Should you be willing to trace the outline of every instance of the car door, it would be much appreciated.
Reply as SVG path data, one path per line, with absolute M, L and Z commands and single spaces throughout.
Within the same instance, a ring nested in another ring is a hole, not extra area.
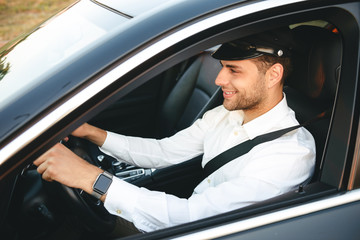
M 133 239 L 155 239 L 168 238 L 191 239 L 205 239 L 214 238 L 231 239 L 240 238 L 273 239 L 294 237 L 315 238 L 319 236 L 346 236 L 350 238 L 360 233 L 354 224 L 345 224 L 341 219 L 355 219 L 359 206 L 359 189 L 358 153 L 354 151 L 358 146 L 357 130 L 358 126 L 358 96 L 359 24 L 358 2 L 333 2 L 329 3 L 322 1 L 302 2 L 292 1 L 270 1 L 248 2 L 226 1 L 222 3 L 211 2 L 205 6 L 205 1 L 195 2 L 185 1 L 163 13 L 148 19 L 141 29 L 128 30 L 128 36 L 120 35 L 108 44 L 107 48 L 114 48 L 119 44 L 124 43 L 138 35 L 137 41 L 144 41 L 131 51 L 124 50 L 123 57 L 115 60 L 103 71 L 72 92 L 67 98 L 59 102 L 58 106 L 80 100 L 79 107 L 69 112 L 68 109 L 45 129 L 35 136 L 36 140 L 18 150 L 7 161 L 12 164 L 15 158 L 20 159 L 19 167 L 30 162 L 85 121 L 92 121 L 116 127 L 125 127 L 130 124 L 125 120 L 119 124 L 109 119 L 118 118 L 126 118 L 131 115 L 132 107 L 124 103 L 129 93 L 135 93 L 135 115 L 127 120 L 140 119 L 142 115 L 148 115 L 147 110 L 144 114 L 139 109 L 148 108 L 152 110 L 157 97 L 141 98 L 142 90 L 135 91 L 140 86 L 146 86 L 150 79 L 203 51 L 223 43 L 277 26 L 293 25 L 321 19 L 332 24 L 341 35 L 342 41 L 342 65 L 340 78 L 332 109 L 323 152 L 319 161 L 319 179 L 290 193 L 252 206 L 202 220 L 134 237 Z M 170 177 L 159 178 L 160 184 L 173 181 L 171 171 L 179 171 L 179 167 L 162 171 Z M 162 23 L 164 27 L 158 27 L 152 37 L 142 35 L 149 26 Z M 157 189 L 156 178 L 152 178 L 150 182 L 138 182 L 139 186 L 149 186 L 154 185 Z M 162 22 L 170 16 L 174 16 L 170 22 Z M 138 126 L 149 127 L 142 122 Z M 77 98 L 81 93 L 85 98 Z M 301 231 L 304 225 L 307 231 Z M 54 111 L 62 110 L 54 107 Z M 328 226 L 335 226 L 329 230 Z

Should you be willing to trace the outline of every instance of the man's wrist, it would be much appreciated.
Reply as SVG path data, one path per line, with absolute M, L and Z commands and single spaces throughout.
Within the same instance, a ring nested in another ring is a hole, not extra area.
M 101 147 L 104 143 L 106 139 L 107 135 L 107 132 L 104 130 L 91 125 L 87 125 L 87 131 L 85 132 L 89 133 L 84 137 L 88 140 L 92 142 L 98 146 Z
M 104 195 L 106 195 L 109 188 L 111 184 L 113 179 L 113 175 L 106 171 L 105 171 L 101 173 L 97 176 L 97 177 L 93 184 L 92 189 L 91 195 L 103 201 L 104 201 Z

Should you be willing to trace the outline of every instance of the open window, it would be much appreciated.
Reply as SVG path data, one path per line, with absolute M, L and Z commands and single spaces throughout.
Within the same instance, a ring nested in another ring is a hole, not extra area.
M 313 120 L 317 115 L 323 115 L 320 120 L 310 124 L 307 128 L 314 136 L 317 148 L 316 170 L 312 182 L 309 186 L 299 186 L 299 191 L 290 193 L 262 203 L 233 212 L 233 216 L 246 216 L 256 213 L 265 206 L 269 209 L 273 209 L 279 206 L 288 206 L 289 202 L 304 201 L 318 195 L 333 193 L 337 190 L 336 186 L 331 186 L 322 183 L 320 179 L 328 144 L 338 93 L 343 55 L 343 46 L 341 30 L 326 18 L 322 19 L 310 19 L 306 17 L 297 16 L 283 22 L 281 18 L 274 20 L 266 20 L 244 27 L 238 27 L 222 34 L 220 38 L 209 38 L 208 43 L 194 44 L 193 51 L 188 51 L 186 59 L 182 56 L 175 65 L 163 63 L 164 70 L 148 79 L 144 75 L 140 79 L 146 79 L 146 83 L 139 87 L 93 118 L 90 122 L 100 127 L 126 135 L 159 138 L 168 136 L 190 125 L 196 118 L 201 117 L 204 112 L 222 103 L 222 96 L 214 82 L 220 67 L 218 61 L 211 58 L 211 54 L 218 44 L 261 31 L 269 30 L 269 26 L 276 27 L 287 25 L 291 28 L 297 43 L 293 59 L 294 71 L 285 83 L 284 90 L 289 106 L 296 112 L 297 118 L 300 123 Z M 95 160 L 104 157 L 117 163 L 112 169 L 117 176 L 135 184 L 152 190 L 163 191 L 181 197 L 189 197 L 192 191 L 202 178 L 201 157 L 196 158 L 182 164 L 154 171 L 150 169 L 137 168 L 126 164 L 119 166 L 116 160 L 96 150 L 91 151 Z
M 179 75 L 182 76 L 204 54 L 209 54 L 206 49 L 210 49 L 220 43 L 233 40 L 238 36 L 244 36 L 269 29 L 269 26 L 276 26 L 287 25 L 291 27 L 298 44 L 298 50 L 294 60 L 295 70 L 286 83 L 284 89 L 290 107 L 296 111 L 300 123 L 311 120 L 319 114 L 323 116 L 320 120 L 309 125 L 308 129 L 313 135 L 317 144 L 317 159 L 316 170 L 312 183 L 305 187 L 300 185 L 298 190 L 261 203 L 215 217 L 185 226 L 191 229 L 201 227 L 210 222 L 215 225 L 224 220 L 231 221 L 247 218 L 251 216 L 309 201 L 321 197 L 334 194 L 347 184 L 340 179 L 340 175 L 350 170 L 346 168 L 347 152 L 345 145 L 333 146 L 339 141 L 347 142 L 351 137 L 351 126 L 352 112 L 355 106 L 348 101 L 355 96 L 349 97 L 348 93 L 354 94 L 353 88 L 347 88 L 345 82 L 351 82 L 356 72 L 348 68 L 343 68 L 344 63 L 354 60 L 346 50 L 346 44 L 343 39 L 352 39 L 350 32 L 342 24 L 348 16 L 340 9 L 325 9 L 273 19 L 260 21 L 254 24 L 234 28 L 226 32 L 218 33 L 217 37 L 209 38 L 207 43 L 195 44 L 191 48 L 201 51 L 200 55 L 193 55 L 177 66 Z M 187 196 L 191 191 L 184 189 L 183 185 L 192 186 L 199 180 L 199 159 L 195 159 L 187 163 L 153 172 L 152 177 L 134 180 L 134 184 L 156 190 L 163 191 L 180 196 Z M 221 98 L 216 97 L 216 89 L 210 98 L 215 100 L 210 104 L 221 104 Z M 162 232 L 148 236 L 161 236 Z M 350 104 L 346 108 L 349 112 L 344 109 L 344 103 Z M 340 119 L 345 121 L 345 125 L 340 125 Z M 339 169 L 334 169 L 333 164 L 338 165 Z M 346 133 L 339 138 L 339 132 Z M 181 225 L 173 231 L 182 229 Z M 166 70 L 171 72 L 176 67 Z M 313 16 L 321 16 L 321 18 L 313 18 Z M 215 79 L 215 75 L 209 78 Z M 184 180 L 185 176 L 190 178 Z
M 210 48 L 197 50 L 196 54 L 163 71 L 150 79 L 146 83 L 124 97 L 92 119 L 90 122 L 100 127 L 123 134 L 134 136 L 158 138 L 167 137 L 188 126 L 206 111 L 222 103 L 222 94 L 214 82 L 221 65 L 211 55 L 217 45 Z M 306 126 L 316 139 L 317 153 L 316 170 L 313 182 L 319 181 L 321 164 L 324 157 L 331 119 L 333 113 L 340 77 L 343 49 L 341 35 L 335 25 L 324 20 L 316 19 L 312 21 L 296 22 L 288 25 L 292 30 L 296 43 L 293 59 L 294 70 L 285 83 L 284 90 L 289 105 L 296 113 L 298 121 L 302 123 L 313 120 L 319 115 L 323 114 L 320 120 Z M 186 163 L 153 172 L 146 169 L 141 169 L 140 174 L 135 174 L 139 169 L 123 164 L 119 171 L 118 176 L 141 186 L 156 190 L 163 191 L 183 197 L 189 197 L 193 189 L 201 178 L 201 156 Z M 255 28 L 257 32 L 264 31 L 264 24 L 257 24 L 251 27 L 251 34 Z M 247 31 L 240 29 L 235 29 L 230 38 L 236 33 L 243 37 Z M 95 149 L 92 157 L 95 159 L 105 155 Z

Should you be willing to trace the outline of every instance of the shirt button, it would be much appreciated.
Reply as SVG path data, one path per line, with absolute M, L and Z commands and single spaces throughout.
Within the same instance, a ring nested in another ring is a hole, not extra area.
M 118 209 L 119 210 L 116 210 L 117 215 L 118 214 L 121 214 L 122 212 L 122 211 Z
M 212 181 L 209 179 L 207 179 L 207 182 L 210 183 Z
M 238 131 L 235 131 L 234 134 L 236 137 L 238 135 Z

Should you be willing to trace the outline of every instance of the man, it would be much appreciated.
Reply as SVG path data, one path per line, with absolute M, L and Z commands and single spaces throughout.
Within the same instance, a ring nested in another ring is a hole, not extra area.
M 218 154 L 244 141 L 269 132 L 297 125 L 294 112 L 288 108 L 283 90 L 283 81 L 291 69 L 289 59 L 292 43 L 289 29 L 279 29 L 223 44 L 212 56 L 221 61 L 222 68 L 214 82 L 222 88 L 224 99 L 223 105 L 209 111 L 191 126 L 169 138 L 158 140 L 124 136 L 108 132 L 85 123 L 71 134 L 75 136 L 85 138 L 100 146 L 103 151 L 131 164 L 148 168 L 160 168 L 183 162 L 203 153 L 203 166 Z M 313 172 L 315 160 L 315 145 L 313 137 L 306 129 L 300 128 L 270 142 L 257 145 L 249 152 L 225 165 L 206 178 L 195 188 L 192 196 L 188 199 L 181 199 L 174 196 L 137 187 L 114 177 L 98 195 L 109 212 L 133 223 L 137 229 L 147 232 L 196 220 L 243 207 L 253 203 L 267 199 L 297 188 L 300 184 L 308 182 Z M 93 185 L 97 185 L 99 175 L 106 180 L 110 177 L 102 175 L 103 170 L 89 164 L 78 157 L 61 144 L 57 144 L 34 162 L 45 180 L 58 181 L 71 187 L 79 188 L 90 194 L 94 192 Z

